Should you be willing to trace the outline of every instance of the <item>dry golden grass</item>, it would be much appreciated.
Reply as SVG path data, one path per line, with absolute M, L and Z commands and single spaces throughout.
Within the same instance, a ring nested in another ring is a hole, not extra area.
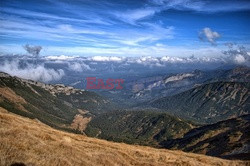
M 10 113 L 0 107 L 0 166 L 9 165 L 15 162 L 21 162 L 27 165 L 50 166 L 75 166 L 82 165 L 92 166 L 104 165 L 108 166 L 117 165 L 142 165 L 140 166 L 155 165 L 159 166 L 168 165 L 192 165 L 196 166 L 211 165 L 249 165 L 249 162 L 237 161 L 230 161 L 212 157 L 190 153 L 186 153 L 179 151 L 175 151 L 150 148 L 151 147 L 136 146 L 119 143 L 115 143 L 79 135 L 56 130 L 36 120 L 33 120 Z
M 4 87 L 5 88 L 0 88 L 0 101 L 4 101 L 2 100 L 6 99 L 11 102 L 14 103 L 15 103 L 15 107 L 20 110 L 27 112 L 28 112 L 23 106 L 22 104 L 26 104 L 27 102 L 20 96 L 15 93 L 12 89 Z
M 1 97 L 5 97 L 7 99 L 12 102 L 19 103 L 23 104 L 26 103 L 25 99 L 24 99 L 20 96 L 17 95 L 12 89 L 4 87 L 5 88 L 0 88 L 1 96 Z

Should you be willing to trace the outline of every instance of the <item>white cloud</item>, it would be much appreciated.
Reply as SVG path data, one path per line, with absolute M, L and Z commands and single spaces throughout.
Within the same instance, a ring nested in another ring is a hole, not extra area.
M 153 0 L 149 1 L 156 5 L 163 6 L 162 10 L 174 9 L 179 10 L 194 10 L 199 11 L 203 10 L 204 6 L 205 8 L 206 3 L 205 1 L 195 0 L 174 0 L 176 1 L 168 0 Z
M 122 61 L 123 59 L 121 57 L 117 57 L 113 56 L 111 57 L 109 57 L 109 61 Z
M 122 44 L 119 46 L 123 45 L 131 47 L 130 46 L 136 47 L 141 46 L 142 46 L 146 44 L 151 44 L 156 42 L 156 41 L 169 39 L 173 39 L 175 34 L 174 30 L 176 29 L 172 26 L 165 26 L 160 24 L 152 23 L 147 23 L 143 22 L 145 23 L 140 23 L 140 27 L 137 28 L 132 30 L 126 30 L 126 32 L 122 31 L 119 32 L 119 35 L 117 35 L 113 36 L 111 40 L 117 43 Z
M 122 57 L 118 57 L 112 56 L 111 57 L 105 56 L 95 56 L 91 58 L 91 60 L 96 61 L 108 61 L 119 62 L 123 60 L 123 58 Z
M 45 58 L 49 60 L 71 60 L 77 57 L 69 56 L 61 55 L 59 56 L 46 56 Z
M 92 56 L 92 60 L 95 61 L 109 61 L 109 57 L 98 56 L 94 56 L 93 58 Z
M 0 66 L 0 71 L 7 73 L 11 75 L 26 79 L 29 79 L 37 81 L 47 82 L 55 80 L 60 80 L 64 75 L 64 71 L 61 69 L 57 70 L 45 68 L 43 64 L 37 65 L 31 64 L 29 63 L 25 63 L 25 67 L 20 67 L 19 64 L 20 64 L 19 60 L 15 60 L 11 61 L 6 61 L 2 64 Z
M 82 62 L 81 63 L 75 62 L 70 62 L 72 63 L 68 63 L 68 66 L 69 70 L 76 71 L 77 72 L 81 72 L 85 70 L 91 70 L 90 66 Z
M 203 30 L 199 32 L 199 36 L 200 40 L 205 41 L 207 41 L 214 45 L 216 44 L 216 40 L 222 36 L 218 33 L 219 32 L 213 31 L 209 28 L 207 27 L 203 29 L 201 29 Z
M 136 62 L 140 64 L 152 63 L 156 63 L 159 62 L 158 58 L 149 56 L 145 56 L 137 58 Z
M 232 44 L 228 45 L 229 50 L 222 52 L 228 57 L 226 57 L 229 62 L 232 61 L 235 63 L 239 64 L 244 65 L 250 66 L 250 56 L 247 51 L 247 50 L 244 46 L 234 45 L 236 44 Z
M 8 15 L 6 15 L 6 19 L 0 20 L 1 27 L 0 28 L 0 32 L 4 34 L 9 37 L 14 38 L 39 39 L 40 41 L 40 39 L 57 42 L 60 41 L 75 43 L 84 43 L 84 42 L 88 43 L 92 42 L 93 43 L 97 43 L 104 44 L 104 43 L 92 37 L 86 37 L 83 35 L 95 35 L 104 37 L 107 36 L 112 35 L 112 33 L 106 31 L 100 30 L 97 28 L 92 28 L 81 26 L 83 27 L 77 26 L 73 26 L 69 24 L 58 24 L 56 25 L 44 26 L 48 23 L 43 23 L 44 20 L 40 21 L 39 23 L 35 23 L 35 22 L 28 19 L 17 17 L 11 17 Z M 17 28 L 17 27 L 21 27 L 22 28 Z M 46 38 L 43 37 L 46 36 Z
M 83 70 L 83 69 L 80 63 L 73 62 L 75 63 L 68 63 L 68 66 L 69 70 L 75 71 L 78 72 L 82 72 Z
M 225 62 L 223 58 L 205 57 L 193 57 L 195 56 L 189 57 L 169 57 L 171 56 L 155 57 L 146 56 L 142 57 L 132 58 L 127 58 L 126 64 L 127 63 L 134 63 L 141 64 L 146 66 L 155 67 L 153 66 L 161 67 L 168 66 L 166 65 L 173 64 L 187 64 L 204 63 L 212 63 Z
M 106 35 L 109 33 L 102 31 L 98 30 L 86 29 L 81 28 L 83 29 L 73 27 L 72 25 L 66 24 L 62 24 L 57 26 L 58 31 L 60 31 L 64 33 L 80 34 L 89 34 L 102 35 Z
M 164 10 L 172 9 L 181 10 L 190 10 L 202 12 L 220 12 L 222 11 L 227 12 L 232 11 L 249 10 L 250 7 L 249 2 L 245 1 L 231 1 L 228 3 L 223 3 L 226 5 L 221 5 L 220 1 L 206 0 L 207 1 L 201 0 L 147 0 L 152 4 L 150 5 L 155 5 L 163 8 L 161 9 Z
M 164 62 L 169 62 L 173 63 L 180 62 L 188 62 L 184 60 L 186 59 L 184 59 L 179 57 L 173 57 L 165 56 L 161 58 L 161 61 Z
M 157 9 L 155 8 L 140 8 L 142 9 L 130 10 L 129 10 L 125 12 L 117 12 L 116 11 L 115 16 L 123 21 L 131 24 L 135 24 L 135 22 L 146 18 L 154 15 L 157 11 Z
M 1 8 L 1 11 L 5 12 L 10 13 L 13 15 L 19 15 L 28 17 L 39 18 L 50 20 L 58 20 L 75 22 L 86 23 L 93 23 L 97 24 L 110 25 L 110 23 L 102 21 L 103 20 L 96 18 L 95 20 L 94 18 L 88 19 L 82 19 L 66 17 L 63 17 L 56 15 L 49 14 L 40 12 L 36 12 L 28 10 L 24 10 L 15 8 L 8 8 L 4 7 L 6 8 Z
M 234 60 L 237 61 L 235 62 L 241 64 L 246 62 L 246 61 L 245 57 L 239 54 L 237 55 L 236 55 Z
M 141 46 L 143 45 L 135 46 L 123 46 L 112 48 L 87 47 L 67 47 L 47 46 L 45 50 L 44 48 L 43 55 L 49 54 L 52 55 L 65 54 L 61 56 L 40 56 L 48 60 L 53 60 L 54 62 L 57 60 L 65 61 L 66 60 L 73 60 L 80 57 L 80 56 L 71 56 L 74 55 L 80 55 L 83 57 L 96 57 L 94 58 L 97 62 L 99 56 L 101 56 L 100 61 L 105 57 L 104 59 L 110 60 L 106 57 L 119 57 L 117 60 L 125 59 L 122 57 L 139 57 L 144 56 L 161 57 L 165 56 L 176 57 L 188 57 L 194 54 L 194 55 L 203 57 L 208 56 L 214 57 L 215 56 L 219 57 L 223 55 L 222 51 L 222 46 L 215 47 L 209 46 L 211 47 L 198 47 L 194 48 L 190 47 L 170 46 L 158 43 L 157 44 L 148 46 Z M 10 45 L 0 45 L 0 49 L 4 53 L 13 54 L 12 50 L 17 50 L 19 51 L 14 53 L 19 53 L 23 54 L 23 48 L 19 45 Z M 92 58 L 87 58 L 90 59 Z
M 194 10 L 201 11 L 205 5 L 206 3 L 201 1 L 193 0 L 177 0 L 173 1 L 169 0 L 150 0 L 149 2 L 152 4 L 147 4 L 147 6 L 143 8 L 139 8 L 137 9 L 120 12 L 115 12 L 115 14 L 114 15 L 121 20 L 127 23 L 132 24 L 136 24 L 137 21 L 140 21 L 149 17 L 154 16 L 154 15 L 163 11 L 171 9 L 184 10 Z

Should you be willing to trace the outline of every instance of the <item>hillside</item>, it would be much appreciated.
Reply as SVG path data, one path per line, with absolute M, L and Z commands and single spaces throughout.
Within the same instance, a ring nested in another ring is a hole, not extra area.
M 250 83 L 245 82 L 216 82 L 202 85 L 192 89 L 170 97 L 166 97 L 158 99 L 150 103 L 149 105 L 166 111 L 169 113 L 188 119 L 197 121 L 201 123 L 212 123 L 249 113 L 250 107 L 250 93 L 249 91 L 250 87 Z
M 207 83 L 222 81 L 225 82 L 250 82 L 250 68 L 243 66 L 238 66 L 231 69 L 221 69 L 213 70 L 209 71 L 195 70 L 191 72 L 186 72 L 174 74 L 169 74 L 162 76 L 148 77 L 143 79 L 139 79 L 134 82 L 129 82 L 130 88 L 134 90 L 132 96 L 133 100 L 143 101 L 147 101 L 162 97 L 171 96 L 185 91 L 195 87 L 195 86 Z
M 178 151 L 167 150 L 150 148 L 151 147 L 135 146 L 118 143 L 114 143 L 93 138 L 89 138 L 85 136 L 67 133 L 53 129 L 48 126 L 43 124 L 37 120 L 33 120 L 9 113 L 5 109 L 0 108 L 0 154 L 0 165 L 8 166 L 14 163 L 22 163 L 26 165 L 43 166 L 56 165 L 71 166 L 69 165 L 79 166 L 86 165 L 90 166 L 107 165 L 139 165 L 143 166 L 156 165 L 214 165 L 218 166 L 225 165 L 237 166 L 250 164 L 249 162 L 239 161 L 230 161 L 212 157 Z
M 139 89 L 133 94 L 133 98 L 138 100 L 142 100 L 143 101 L 168 96 L 174 95 L 179 93 L 190 89 L 196 85 L 202 83 L 208 79 L 209 79 L 213 78 L 214 74 L 215 73 L 201 71 L 199 70 L 195 70 L 191 72 L 180 73 L 176 74 L 170 74 L 160 77 L 162 78 L 156 77 L 154 81 L 153 79 L 148 79 L 151 80 L 147 82 L 143 82 L 139 83 L 143 88 Z M 141 80 L 135 82 L 137 83 L 137 84 Z
M 220 81 L 225 82 L 250 82 L 250 68 L 245 66 L 237 66 L 230 69 L 219 69 L 207 71 L 200 70 L 196 70 L 188 72 L 177 73 L 167 74 L 161 76 L 157 75 L 152 77 L 148 77 L 134 81 L 127 82 L 128 89 L 131 91 L 132 101 L 135 100 L 138 102 L 145 101 L 153 100 L 158 98 L 175 95 L 195 87 L 202 84 L 216 82 Z
M 4 73 L 0 73 L 0 106 L 14 113 L 31 118 L 36 118 L 44 123 L 56 128 L 65 130 L 70 131 L 74 131 L 77 129 L 71 126 L 71 125 L 75 118 L 79 115 L 83 117 L 89 116 L 90 114 L 94 114 L 99 111 L 100 112 L 112 109 L 112 103 L 98 95 L 93 92 L 85 91 L 62 85 L 51 85 L 29 80 L 21 79 L 17 77 L 13 77 L 9 75 Z
M 164 141 L 160 144 L 167 148 L 176 149 L 191 152 L 203 154 L 225 158 L 232 159 L 246 159 L 250 160 L 250 114 L 239 117 L 223 121 L 210 125 L 207 125 L 202 127 L 193 129 L 184 135 L 184 137 L 179 139 Z
M 213 82 L 223 81 L 232 82 L 250 82 L 250 68 L 246 66 L 240 66 L 227 70 L 216 70 L 217 73 L 213 78 L 208 80 L 207 83 L 208 81 Z
M 190 123 L 186 122 L 164 113 L 159 113 L 152 111 L 111 111 L 116 107 L 108 100 L 103 98 L 95 93 L 72 88 L 59 84 L 53 85 L 17 78 L 1 72 L 0 79 L 0 106 L 14 113 L 31 118 L 35 118 L 46 124 L 58 129 L 85 134 L 91 136 L 120 142 L 123 141 L 128 143 L 158 146 L 159 142 L 171 138 L 176 138 L 183 135 L 193 127 Z
M 182 136 L 188 131 L 195 126 L 191 123 L 172 116 L 166 113 L 156 112 L 152 110 L 142 111 L 129 111 L 123 110 L 121 111 L 115 111 L 101 114 L 93 119 L 88 125 L 86 131 L 86 135 L 118 142 L 124 142 L 133 144 L 148 145 L 152 146 L 159 147 L 159 142 L 169 139 L 173 138 L 177 138 Z

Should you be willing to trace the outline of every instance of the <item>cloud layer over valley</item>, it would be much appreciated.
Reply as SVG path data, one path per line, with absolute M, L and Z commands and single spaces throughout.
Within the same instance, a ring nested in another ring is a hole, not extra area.
M 18 60 L 7 61 L 1 62 L 0 67 L 0 71 L 3 72 L 7 73 L 13 76 L 17 76 L 25 79 L 29 79 L 37 81 L 48 82 L 55 80 L 60 80 L 65 74 L 63 70 L 61 69 L 56 70 L 54 69 L 45 68 L 44 64 L 39 64 L 39 65 L 26 62 L 22 62 L 22 63 Z

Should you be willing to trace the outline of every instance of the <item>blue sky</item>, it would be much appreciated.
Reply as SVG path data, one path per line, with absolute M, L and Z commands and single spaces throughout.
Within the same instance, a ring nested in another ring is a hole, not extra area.
M 26 44 L 39 45 L 43 46 L 42 55 L 71 55 L 94 56 L 98 55 L 103 56 L 150 56 L 154 57 L 167 56 L 222 56 L 221 52 L 226 49 L 225 43 L 235 43 L 245 46 L 249 51 L 250 41 L 249 21 L 250 15 L 250 1 L 242 0 L 177 0 L 175 1 L 165 0 L 63 0 L 59 1 L 53 0 L 1 0 L 0 5 L 0 53 L 19 53 L 24 54 L 25 52 L 22 46 Z

